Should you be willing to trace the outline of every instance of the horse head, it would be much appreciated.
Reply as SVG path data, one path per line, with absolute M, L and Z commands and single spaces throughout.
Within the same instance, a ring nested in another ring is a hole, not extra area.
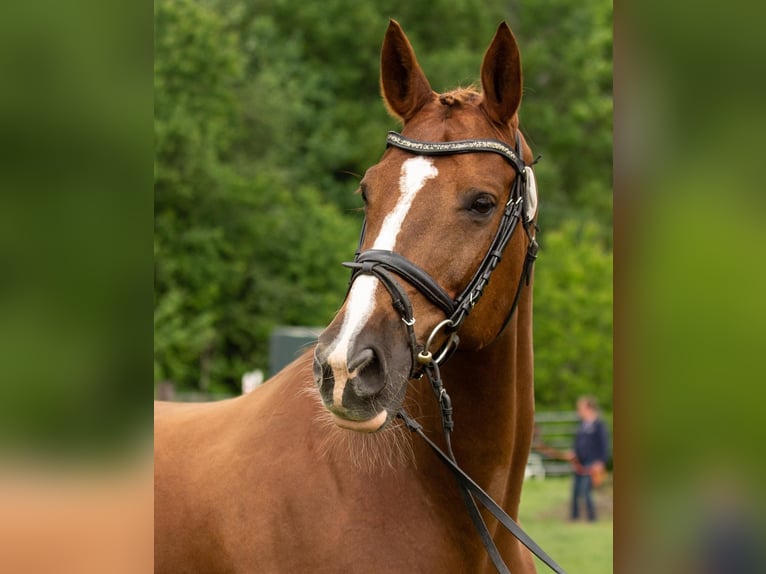
M 401 134 L 389 134 L 389 146 L 378 163 L 368 169 L 360 185 L 366 222 L 347 297 L 339 312 L 319 338 L 314 361 L 314 376 L 322 401 L 339 427 L 366 432 L 377 432 L 396 416 L 404 399 L 409 382 L 418 372 L 418 353 L 444 350 L 460 339 L 460 350 L 475 351 L 492 343 L 507 324 L 518 296 L 529 244 L 534 241 L 530 231 L 536 208 L 536 192 L 530 167 L 532 154 L 519 130 L 518 110 L 522 95 L 521 61 L 517 44 L 507 24 L 501 24 L 485 54 L 481 68 L 481 92 L 467 87 L 440 94 L 433 91 L 417 60 L 411 44 L 397 22 L 390 21 L 381 52 L 381 88 L 386 108 L 403 123 Z M 527 233 L 515 232 L 498 245 L 498 237 L 512 210 L 521 220 Z

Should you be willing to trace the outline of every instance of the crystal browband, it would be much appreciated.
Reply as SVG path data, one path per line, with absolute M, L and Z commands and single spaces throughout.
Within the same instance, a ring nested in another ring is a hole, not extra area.
M 389 131 L 387 135 L 387 144 L 418 154 L 427 155 L 443 155 L 459 153 L 482 152 L 494 152 L 508 159 L 518 174 L 525 170 L 523 163 L 513 149 L 508 145 L 498 140 L 490 139 L 482 139 L 460 140 L 445 142 L 430 142 L 413 140 L 393 131 Z

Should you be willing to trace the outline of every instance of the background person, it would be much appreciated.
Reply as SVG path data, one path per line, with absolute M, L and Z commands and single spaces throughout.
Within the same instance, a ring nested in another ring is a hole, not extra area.
M 582 396 L 577 401 L 576 405 L 580 423 L 574 441 L 574 449 L 568 453 L 574 469 L 573 490 L 570 519 L 575 520 L 579 519 L 580 501 L 584 500 L 588 521 L 596 521 L 596 511 L 592 494 L 593 487 L 599 485 L 604 474 L 608 455 L 608 433 L 605 422 L 599 417 L 597 400 L 591 396 Z

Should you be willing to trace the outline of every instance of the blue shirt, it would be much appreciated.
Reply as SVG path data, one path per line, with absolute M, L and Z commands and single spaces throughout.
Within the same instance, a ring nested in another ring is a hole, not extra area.
M 597 419 L 591 423 L 581 422 L 576 433 L 574 447 L 575 454 L 582 465 L 586 466 L 599 461 L 606 463 L 608 456 L 608 436 L 605 423 L 601 419 Z

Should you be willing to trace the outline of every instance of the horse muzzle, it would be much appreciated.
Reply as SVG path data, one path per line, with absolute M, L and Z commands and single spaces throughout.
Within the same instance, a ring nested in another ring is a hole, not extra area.
M 363 332 L 347 344 L 338 340 L 331 325 L 319 338 L 313 365 L 314 376 L 323 404 L 332 415 L 332 419 L 339 427 L 360 432 L 375 432 L 385 427 L 399 409 L 403 400 L 412 363 L 411 352 L 399 333 L 392 334 L 391 344 L 381 345 L 372 340 Z

